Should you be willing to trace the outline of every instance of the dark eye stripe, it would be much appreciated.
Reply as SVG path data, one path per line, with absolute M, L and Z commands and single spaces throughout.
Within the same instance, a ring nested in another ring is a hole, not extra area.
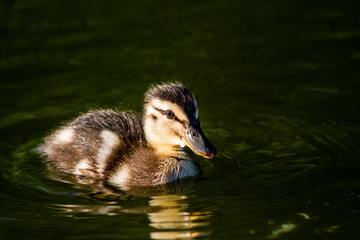
M 173 119 L 179 122 L 185 127 L 186 127 L 187 123 L 185 120 L 181 120 L 176 117 L 176 115 L 174 115 Z M 164 115 L 168 116 L 167 115 L 167 111 L 165 110 L 163 110 L 153 106 L 154 109 L 158 111 Z
M 154 109 L 158 111 L 164 115 L 166 115 L 166 111 L 155 107 L 153 107 Z

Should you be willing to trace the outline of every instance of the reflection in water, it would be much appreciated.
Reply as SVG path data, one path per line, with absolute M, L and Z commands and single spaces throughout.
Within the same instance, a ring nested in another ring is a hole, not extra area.
M 122 211 L 120 206 L 108 205 L 85 205 L 65 204 L 58 204 L 54 206 L 65 213 L 68 213 L 65 215 L 69 217 L 84 218 L 88 218 L 84 216 L 83 217 L 75 216 L 78 213 L 88 213 L 96 215 L 102 215 L 100 214 L 111 215 L 115 215 Z
M 209 235 L 209 232 L 200 232 L 197 228 L 209 225 L 208 219 L 212 214 L 208 212 L 187 212 L 188 205 L 182 200 L 186 199 L 186 196 L 172 195 L 166 195 L 164 196 L 153 196 L 149 202 L 150 206 L 158 209 L 159 210 L 148 213 L 148 216 L 150 220 L 150 226 L 157 229 L 166 230 L 171 230 L 169 231 L 154 231 L 150 234 L 152 239 L 191 239 L 195 237 L 199 237 Z
M 286 223 L 279 226 L 281 227 L 272 231 L 271 235 L 270 235 L 267 237 L 271 239 L 275 238 L 278 238 L 281 234 L 293 231 L 296 227 L 296 225 L 292 223 Z
M 148 206 L 129 207 L 127 208 L 122 206 L 116 201 L 112 201 L 96 205 L 57 204 L 55 207 L 62 212 L 61 215 L 70 217 L 81 218 L 92 218 L 92 215 L 103 215 L 114 216 L 121 214 L 147 214 L 149 221 L 150 219 L 149 225 L 154 229 L 150 234 L 151 239 L 192 239 L 207 236 L 211 233 L 207 231 L 201 231 L 201 228 L 209 225 L 209 218 L 213 215 L 209 212 L 192 212 L 188 211 L 188 205 L 185 201 L 188 197 L 184 195 L 161 195 L 150 197 L 149 204 Z M 87 213 L 91 215 L 83 215 L 79 216 L 79 213 Z

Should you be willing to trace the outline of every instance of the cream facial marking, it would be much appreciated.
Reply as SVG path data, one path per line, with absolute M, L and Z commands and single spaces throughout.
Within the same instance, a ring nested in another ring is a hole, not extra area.
M 150 106 L 153 106 L 154 109 L 160 109 L 165 111 L 167 110 L 171 110 L 180 121 L 184 121 L 187 120 L 187 117 L 180 107 L 178 105 L 168 101 L 163 101 L 159 99 L 155 99 L 151 101 Z
M 146 109 L 144 124 L 144 128 L 145 136 L 147 140 L 148 144 L 154 146 L 158 151 L 165 152 L 172 152 L 174 146 L 183 146 L 181 137 L 185 131 L 188 121 L 187 115 L 183 111 L 183 109 L 176 104 L 171 102 L 162 100 L 155 98 L 147 104 Z M 171 110 L 174 115 L 173 119 L 168 117 L 168 110 Z M 158 117 L 155 121 L 153 116 Z
M 102 172 L 105 168 L 105 163 L 106 161 L 110 156 L 113 152 L 113 151 L 120 143 L 120 141 L 118 135 L 113 132 L 106 130 L 105 130 L 101 132 L 100 136 L 102 139 L 102 143 L 98 152 L 97 159 L 100 172 Z
M 75 130 L 70 128 L 66 128 L 62 130 L 57 134 L 55 136 L 55 143 L 60 144 L 64 144 L 72 142 L 73 139 L 75 135 Z

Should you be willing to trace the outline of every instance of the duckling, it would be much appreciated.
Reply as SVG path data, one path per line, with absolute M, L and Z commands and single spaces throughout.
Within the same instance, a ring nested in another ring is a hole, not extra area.
M 195 153 L 206 158 L 213 158 L 216 154 L 216 149 L 205 136 L 201 127 L 196 97 L 184 86 L 178 83 L 167 83 L 153 86 L 145 93 L 144 107 L 142 119 L 131 113 L 111 110 L 95 110 L 80 116 L 66 125 L 61 127 L 45 139 L 44 143 L 39 147 L 39 151 L 53 164 L 65 172 L 80 178 L 98 180 L 107 185 L 125 190 L 135 186 L 151 186 L 169 183 L 176 180 L 199 175 L 201 171 L 198 163 L 191 159 L 185 152 L 185 145 Z

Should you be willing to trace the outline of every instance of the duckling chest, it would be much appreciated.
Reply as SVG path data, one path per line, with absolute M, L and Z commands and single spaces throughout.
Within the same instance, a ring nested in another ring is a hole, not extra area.
M 198 166 L 192 160 L 171 158 L 159 159 L 154 158 L 150 157 L 144 161 L 144 159 L 133 159 L 127 162 L 120 165 L 111 175 L 108 179 L 108 182 L 112 185 L 117 186 L 123 189 L 126 189 L 132 186 L 151 186 L 155 185 L 164 184 L 184 178 L 189 177 L 194 177 L 200 174 L 200 170 Z

